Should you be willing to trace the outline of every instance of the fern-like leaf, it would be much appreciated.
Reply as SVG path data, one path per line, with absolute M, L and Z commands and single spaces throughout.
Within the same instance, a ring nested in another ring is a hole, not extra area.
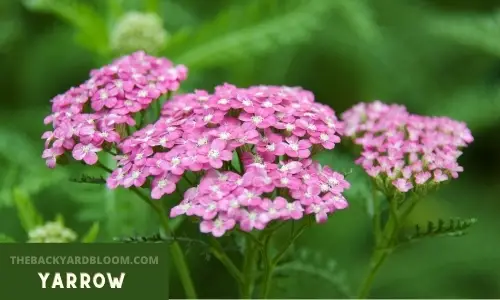
M 406 241 L 411 242 L 421 240 L 425 238 L 442 236 L 457 237 L 462 236 L 466 234 L 468 229 L 476 223 L 477 219 L 473 218 L 463 219 L 458 218 L 454 218 L 447 221 L 440 219 L 436 222 L 428 221 L 425 227 L 416 223 L 414 232 L 410 235 L 406 237 Z
M 338 269 L 336 261 L 324 257 L 318 252 L 314 252 L 304 249 L 298 252 L 298 256 L 294 259 L 276 267 L 275 271 L 277 276 L 289 277 L 292 272 L 301 273 L 310 276 L 315 276 L 329 282 L 343 297 L 350 298 L 352 295 L 352 290 L 346 280 L 344 273 Z
M 106 179 L 102 175 L 98 177 L 86 175 L 87 174 L 82 174 L 80 178 L 71 178 L 70 180 L 71 182 L 80 183 L 99 184 L 106 184 Z
M 202 25 L 198 28 L 194 28 L 183 30 L 172 36 L 167 45 L 166 55 L 179 63 L 185 64 L 191 68 L 201 68 L 227 64 L 235 61 L 275 50 L 293 44 L 308 40 L 312 32 L 320 28 L 327 12 L 338 1 L 322 0 L 309 1 L 305 0 L 273 1 L 261 0 L 252 0 L 245 6 L 231 7 L 218 15 L 214 21 Z

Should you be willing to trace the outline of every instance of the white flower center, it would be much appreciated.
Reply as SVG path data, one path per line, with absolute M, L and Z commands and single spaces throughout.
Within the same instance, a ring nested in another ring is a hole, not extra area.
M 228 99 L 222 98 L 218 100 L 218 104 L 222 104 L 223 105 L 228 104 L 229 100 L 228 102 Z
M 251 119 L 253 123 L 258 124 L 260 124 L 263 120 L 264 119 L 260 116 L 253 116 Z
M 105 91 L 101 91 L 100 96 L 100 98 L 104 100 L 108 98 L 108 93 Z
M 293 143 L 289 144 L 289 147 L 294 151 L 298 151 L 299 149 L 299 147 L 297 143 Z
M 197 145 L 199 146 L 206 145 L 208 143 L 208 139 L 205 137 L 203 137 L 197 140 Z
M 311 130 L 315 131 L 317 128 L 314 124 L 308 124 L 307 128 L 310 130 Z
M 228 132 L 224 132 L 220 133 L 219 137 L 223 140 L 228 140 L 230 138 L 231 134 Z
M 270 101 L 268 100 L 264 102 L 263 101 L 262 106 L 266 108 L 270 108 L 273 107 L 273 103 Z
M 213 116 L 212 114 L 209 114 L 205 116 L 203 120 L 206 122 L 208 122 L 212 120 Z
M 167 185 L 167 181 L 163 179 L 164 180 L 160 180 L 157 185 L 159 188 L 163 188 Z
M 274 151 L 275 149 L 275 145 L 273 142 L 272 144 L 268 144 L 266 147 L 267 150 L 270 151 Z
M 257 214 L 254 212 L 248 214 L 248 218 L 252 221 L 255 221 L 257 218 Z
M 223 224 L 223 221 L 219 219 L 216 219 L 213 224 L 215 228 L 219 228 L 218 229 L 222 228 Z
M 280 180 L 281 184 L 286 185 L 289 183 L 289 179 L 285 177 L 286 178 L 281 178 Z
M 139 178 L 141 173 L 140 171 L 134 171 L 132 174 L 132 178 L 135 179 Z
M 295 129 L 295 125 L 290 123 L 288 123 L 285 125 L 285 128 L 287 131 L 291 131 Z
M 146 90 L 142 90 L 138 92 L 138 97 L 145 97 L 149 94 L 148 93 Z
M 327 134 L 323 133 L 321 134 L 320 135 L 320 139 L 323 141 L 327 141 L 329 140 L 329 136 Z
M 177 157 L 173 157 L 171 161 L 172 165 L 175 166 L 176 166 L 181 163 L 181 159 L 180 158 L 176 156 Z
M 211 159 L 215 159 L 218 158 L 220 154 L 218 150 L 212 149 L 208 152 L 208 157 L 213 158 Z

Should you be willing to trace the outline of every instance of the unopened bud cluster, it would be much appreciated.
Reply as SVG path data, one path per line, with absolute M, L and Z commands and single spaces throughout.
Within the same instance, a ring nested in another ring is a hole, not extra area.
M 68 243 L 73 242 L 78 238 L 75 232 L 58 222 L 48 222 L 43 225 L 35 228 L 28 233 L 29 238 L 28 243 Z
M 151 54 L 154 54 L 160 51 L 167 41 L 168 35 L 167 31 L 163 28 L 162 19 L 157 15 L 153 13 L 129 12 L 122 17 L 116 24 L 111 32 L 110 41 L 112 50 L 116 53 L 130 53 L 141 50 Z

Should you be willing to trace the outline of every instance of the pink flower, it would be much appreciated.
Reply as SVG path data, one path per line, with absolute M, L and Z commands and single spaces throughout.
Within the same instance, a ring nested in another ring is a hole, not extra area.
M 60 148 L 48 148 L 50 149 L 46 149 L 43 151 L 42 158 L 46 159 L 46 165 L 50 168 L 54 168 L 56 164 L 57 158 L 59 156 L 63 154 L 64 153 L 64 149 Z
M 304 213 L 304 209 L 300 203 L 300 201 L 295 201 L 291 203 L 287 203 L 282 213 L 282 217 L 286 220 L 292 218 L 290 219 L 298 220 L 302 218 Z
M 153 180 L 152 187 L 151 197 L 154 199 L 160 199 L 163 195 L 167 194 L 171 194 L 175 191 L 176 187 L 176 183 L 179 181 L 180 177 L 174 175 L 169 173 L 166 174 L 158 177 L 157 177 Z
M 235 220 L 229 217 L 225 216 L 221 215 L 223 216 L 220 216 L 214 220 L 205 220 L 200 223 L 200 231 L 204 233 L 211 233 L 215 237 L 219 237 L 223 236 L 226 231 L 233 229 L 236 223 Z
M 240 223 L 239 221 L 241 230 L 248 232 L 253 231 L 251 230 L 256 229 L 260 230 L 264 229 L 267 223 L 263 222 L 261 216 L 260 218 L 260 214 L 261 212 L 257 209 L 253 209 L 251 210 L 244 210 L 242 213 Z
M 79 161 L 83 160 L 85 163 L 89 165 L 93 165 L 97 163 L 98 159 L 98 157 L 96 153 L 102 150 L 102 149 L 97 147 L 92 144 L 86 144 L 86 145 L 79 143 L 74 148 L 72 152 L 73 156 L 73 158 Z
M 404 193 L 409 191 L 409 190 L 413 188 L 413 187 L 412 183 L 403 178 L 399 178 L 392 182 L 392 183 L 399 191 Z
M 133 167 L 128 173 L 123 180 L 123 185 L 126 189 L 133 186 L 137 187 L 141 187 L 146 181 L 148 174 L 145 168 L 137 167 Z
M 224 161 L 228 161 L 232 160 L 232 153 L 228 150 L 226 150 L 226 142 L 219 139 L 215 139 L 209 147 L 205 147 L 199 150 L 201 155 L 200 161 L 205 163 L 209 163 L 212 167 L 218 169 L 222 167 Z
M 306 140 L 299 140 L 298 137 L 294 136 L 290 136 L 290 137 L 285 138 L 286 143 L 285 146 L 284 151 L 287 156 L 294 158 L 304 158 L 309 157 L 311 153 L 309 149 L 311 146 L 310 142 Z

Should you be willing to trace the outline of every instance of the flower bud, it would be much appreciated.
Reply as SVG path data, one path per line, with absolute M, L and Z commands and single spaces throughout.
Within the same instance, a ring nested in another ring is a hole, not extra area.
M 60 222 L 47 222 L 46 224 L 37 227 L 32 230 L 28 233 L 29 238 L 28 243 L 67 243 L 75 241 L 77 237 L 76 233 L 72 230 L 63 226 Z
M 162 19 L 157 15 L 153 13 L 130 12 L 127 13 L 117 22 L 112 30 L 110 40 L 112 50 L 119 54 L 125 54 L 137 51 L 142 50 L 150 54 L 154 54 L 159 52 L 165 44 L 168 36 L 167 31 L 163 28 Z

